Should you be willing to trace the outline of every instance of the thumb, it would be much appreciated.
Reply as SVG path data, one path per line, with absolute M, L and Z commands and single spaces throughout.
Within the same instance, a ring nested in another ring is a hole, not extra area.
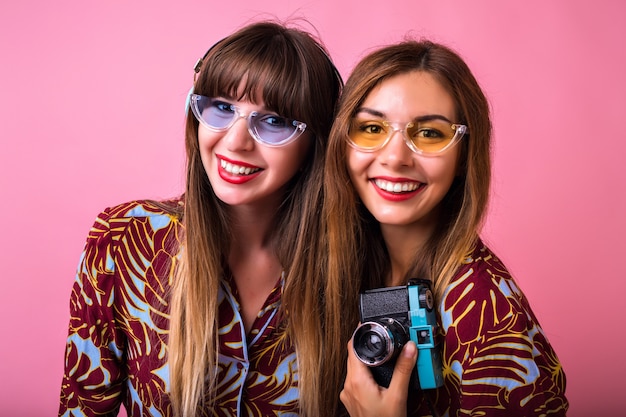
M 418 353 L 416 345 L 413 341 L 409 341 L 404 347 L 396 362 L 389 388 L 396 390 L 402 390 L 399 392 L 407 392 L 410 379 L 416 363 Z

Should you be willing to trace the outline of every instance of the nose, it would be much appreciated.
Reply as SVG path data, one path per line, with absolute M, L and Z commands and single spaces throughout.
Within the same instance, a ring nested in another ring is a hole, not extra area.
M 239 151 L 251 151 L 254 147 L 254 139 L 252 138 L 248 129 L 248 118 L 244 115 L 238 115 L 238 117 L 230 128 L 226 130 L 222 139 L 226 144 L 227 149 L 234 152 Z
M 413 153 L 406 143 L 403 132 L 399 129 L 395 129 L 392 133 L 387 143 L 379 152 L 379 158 L 382 164 L 394 167 L 407 166 L 411 164 Z

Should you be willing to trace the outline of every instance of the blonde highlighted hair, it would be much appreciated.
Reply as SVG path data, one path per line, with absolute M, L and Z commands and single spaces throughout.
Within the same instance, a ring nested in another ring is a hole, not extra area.
M 266 107 L 283 116 L 305 122 L 313 138 L 313 143 L 302 167 L 288 186 L 283 203 L 276 214 L 273 245 L 285 272 L 281 309 L 289 335 L 295 346 L 298 363 L 298 382 L 302 415 L 317 416 L 337 407 L 337 390 L 342 376 L 334 370 L 320 371 L 325 357 L 324 340 L 326 314 L 323 296 L 326 291 L 322 273 L 322 263 L 316 258 L 323 252 L 317 240 L 321 227 L 319 213 L 321 209 L 324 156 L 335 107 L 343 84 L 340 76 L 320 42 L 307 31 L 275 22 L 266 21 L 249 25 L 218 42 L 204 58 L 194 90 L 197 94 L 263 102 Z M 232 237 L 227 208 L 214 194 L 203 166 L 198 145 L 198 121 L 188 112 L 186 129 L 187 179 L 183 220 L 184 234 L 180 265 L 174 279 L 171 297 L 169 352 L 171 398 L 175 414 L 179 417 L 190 417 L 202 414 L 201 410 L 212 407 L 214 403 L 218 354 L 218 291 Z
M 433 75 L 450 94 L 456 105 L 457 123 L 466 124 L 469 132 L 457 146 L 461 146 L 458 175 L 440 206 L 442 210 L 435 232 L 415 256 L 407 278 L 431 278 L 438 300 L 465 257 L 476 243 L 488 202 L 491 166 L 490 158 L 491 128 L 489 104 L 473 74 L 460 56 L 448 47 L 429 41 L 406 40 L 399 43 L 381 48 L 370 53 L 359 62 L 346 82 L 337 112 L 336 121 L 331 132 L 325 170 L 325 189 L 324 220 L 327 225 L 328 257 L 327 264 L 329 281 L 344 294 L 345 318 L 355 326 L 358 321 L 358 294 L 361 290 L 385 286 L 385 278 L 390 272 L 389 258 L 378 222 L 363 205 L 350 181 L 346 160 L 347 138 L 350 121 L 371 90 L 385 80 L 396 75 L 420 70 Z

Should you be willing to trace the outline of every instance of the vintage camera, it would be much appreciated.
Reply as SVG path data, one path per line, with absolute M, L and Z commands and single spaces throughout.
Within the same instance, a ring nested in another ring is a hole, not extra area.
M 356 355 L 362 362 L 369 366 L 376 382 L 381 386 L 388 387 L 392 376 L 397 357 L 405 344 L 410 340 L 416 343 L 418 350 L 418 360 L 411 379 L 411 388 L 416 389 L 433 389 L 443 385 L 442 365 L 439 346 L 436 340 L 437 329 L 436 312 L 434 308 L 434 299 L 430 285 L 430 281 L 421 279 L 412 279 L 407 286 L 387 287 L 366 291 L 360 295 L 360 311 L 361 323 L 352 336 L 353 348 Z

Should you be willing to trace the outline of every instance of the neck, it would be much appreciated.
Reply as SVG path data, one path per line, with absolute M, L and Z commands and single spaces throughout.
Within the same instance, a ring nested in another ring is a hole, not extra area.
M 385 225 L 381 224 L 381 231 L 390 257 L 391 271 L 389 276 L 386 281 L 387 286 L 407 285 L 407 275 L 411 267 L 414 263 L 415 257 L 423 247 L 434 231 L 434 223 L 427 224 L 397 225 Z
M 268 246 L 275 231 L 275 220 L 277 207 L 264 205 L 243 205 L 239 206 L 231 206 L 228 211 L 229 219 L 231 223 L 231 231 L 232 235 L 231 244 L 231 251 L 236 250 L 241 250 L 245 248 L 262 248 Z
M 242 318 L 246 332 L 249 333 L 264 303 L 280 276 L 282 267 L 271 241 L 275 231 L 274 221 L 276 214 L 275 206 L 270 210 L 263 207 L 232 206 L 229 214 L 232 225 L 232 236 L 228 256 L 228 263 L 232 277 L 237 288 Z

